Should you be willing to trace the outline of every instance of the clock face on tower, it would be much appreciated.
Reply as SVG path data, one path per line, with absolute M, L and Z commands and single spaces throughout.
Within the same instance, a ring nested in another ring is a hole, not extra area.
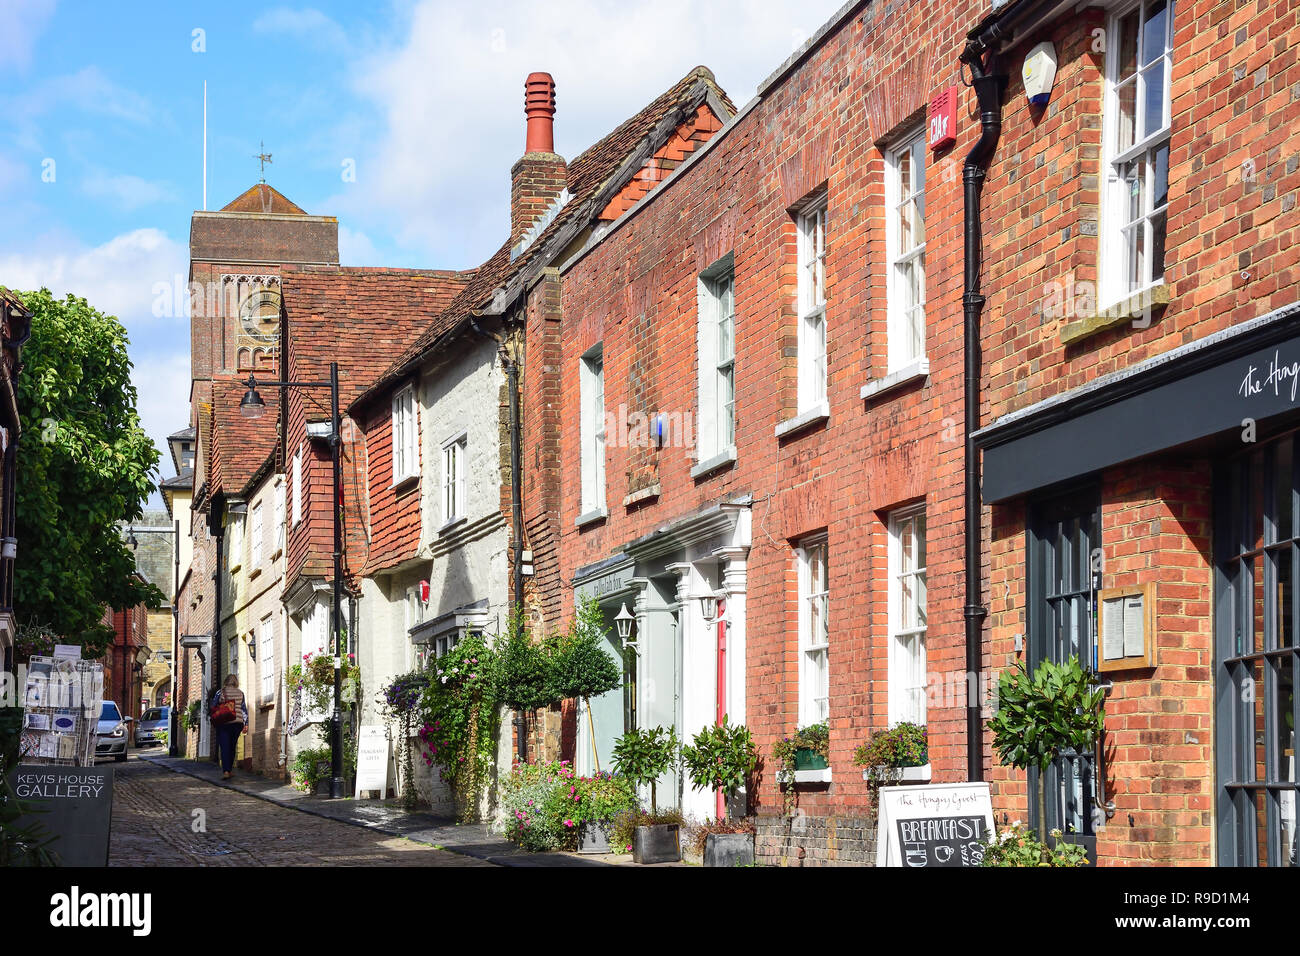
M 279 291 L 263 289 L 252 293 L 246 297 L 239 307 L 239 320 L 244 333 L 257 341 L 273 344 L 278 338 L 281 297 Z

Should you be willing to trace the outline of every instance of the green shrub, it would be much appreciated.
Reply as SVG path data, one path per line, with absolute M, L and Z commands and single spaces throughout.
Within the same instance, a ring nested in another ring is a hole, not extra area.
M 671 769 L 677 763 L 679 744 L 674 728 L 657 727 L 647 730 L 633 729 L 619 738 L 614 747 L 612 754 L 617 774 L 630 780 L 636 785 L 649 784 L 651 788 L 652 811 L 657 811 L 656 784 L 659 777 Z
M 698 790 L 722 790 L 729 799 L 745 786 L 757 763 L 758 754 L 748 729 L 743 725 L 731 725 L 725 715 L 722 724 L 703 728 L 693 739 L 691 745 L 682 748 L 682 761 L 688 772 L 694 788 Z
M 1056 842 L 1053 850 L 1036 839 L 1034 831 L 1017 824 L 1006 828 L 984 845 L 984 855 L 980 865 L 986 867 L 1028 867 L 1041 866 L 1064 867 L 1079 867 L 1087 865 L 1086 849 L 1081 845 L 1063 842 L 1060 830 L 1055 830 L 1050 834 Z

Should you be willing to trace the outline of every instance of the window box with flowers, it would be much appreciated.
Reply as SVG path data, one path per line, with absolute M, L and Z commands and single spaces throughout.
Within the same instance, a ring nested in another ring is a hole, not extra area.
M 874 802 L 875 791 L 880 787 L 908 782 L 929 782 L 931 770 L 928 760 L 928 733 L 926 727 L 912 722 L 901 722 L 894 726 L 875 733 L 854 751 L 854 764 L 863 768 L 863 778 L 870 786 Z
M 832 779 L 829 761 L 829 726 L 825 721 L 800 728 L 793 736 L 784 737 L 773 745 L 772 758 L 776 766 L 777 781 L 785 787 L 785 813 L 790 816 L 794 810 L 796 784 L 830 783 Z

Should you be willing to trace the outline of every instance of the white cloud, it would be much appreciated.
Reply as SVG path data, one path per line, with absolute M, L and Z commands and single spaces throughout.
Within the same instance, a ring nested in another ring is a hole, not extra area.
M 188 425 L 188 399 L 190 388 L 190 357 L 188 349 L 167 351 L 147 352 L 132 347 L 131 352 L 132 368 L 132 381 L 137 391 L 137 407 L 144 430 L 157 447 L 161 457 L 159 478 L 171 477 L 175 472 L 169 455 L 166 437 Z M 150 500 L 154 507 L 162 507 L 161 496 L 156 496 Z
M 340 223 L 338 233 L 339 259 L 342 266 L 373 266 L 386 264 L 383 258 L 367 235 L 349 228 Z
M 523 151 L 523 80 L 530 71 L 552 72 L 557 84 L 556 147 L 571 159 L 701 63 L 710 67 L 737 105 L 841 4 L 841 0 L 758 4 L 734 0 L 667 0 L 641 7 L 590 0 L 576 0 L 558 17 L 554 6 L 517 0 L 468 6 L 423 0 L 412 7 L 409 31 L 401 42 L 354 61 L 354 87 L 378 109 L 386 130 L 358 159 L 356 180 L 325 205 L 360 228 L 389 227 L 397 244 L 415 247 L 434 259 L 429 265 L 456 267 L 475 265 L 493 251 L 508 234 L 509 168 Z
M 143 206 L 176 199 L 175 191 L 171 184 L 151 181 L 129 174 L 112 174 L 102 171 L 94 171 L 83 180 L 81 185 L 85 194 L 94 198 L 105 199 L 121 209 L 130 210 Z
M 0 71 L 9 66 L 23 72 L 31 65 L 35 44 L 51 18 L 55 7 L 55 0 L 7 0 L 0 4 Z
M 15 122 L 28 122 L 59 107 L 69 106 L 87 113 L 127 121 L 134 124 L 146 124 L 156 119 L 156 111 L 147 98 L 112 81 L 97 66 L 86 66 L 76 72 L 49 77 L 18 95 L 0 100 L 0 110 Z
M 122 234 L 99 246 L 87 247 L 63 236 L 38 238 L 26 251 L 0 251 L 0 283 L 22 291 L 46 286 L 58 297 L 68 292 L 86 299 L 93 307 L 118 317 L 129 331 L 157 325 L 160 321 L 189 324 L 185 314 L 155 319 L 153 306 L 161 284 L 171 291 L 176 284 L 184 290 L 188 267 L 188 249 L 156 228 L 143 228 Z M 176 297 L 169 291 L 166 298 L 174 302 Z
M 336 22 L 318 10 L 311 8 L 294 9 L 279 7 L 260 15 L 252 25 L 254 33 L 293 36 L 318 49 L 346 50 L 349 46 L 347 34 Z

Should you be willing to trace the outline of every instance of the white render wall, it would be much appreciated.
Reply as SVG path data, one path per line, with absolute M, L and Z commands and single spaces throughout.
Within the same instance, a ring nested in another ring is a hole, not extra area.
M 430 581 L 430 601 L 422 610 L 423 621 L 486 599 L 486 630 L 489 641 L 505 627 L 508 614 L 508 527 L 500 508 L 502 480 L 500 405 L 505 376 L 491 339 L 454 344 L 448 351 L 455 359 L 425 369 L 417 389 L 421 451 L 421 537 L 417 560 L 363 580 L 358 607 L 358 653 L 363 675 L 362 724 L 384 723 L 377 701 L 384 685 L 414 666 L 407 629 L 406 591 L 423 580 Z M 446 527 L 443 516 L 443 449 L 445 442 L 463 434 L 466 438 L 464 477 L 465 505 L 462 519 Z M 417 753 L 414 762 L 416 790 L 434 813 L 452 815 L 456 810 L 449 790 Z M 510 727 L 506 724 L 498 740 L 498 764 L 508 769 L 510 762 Z

